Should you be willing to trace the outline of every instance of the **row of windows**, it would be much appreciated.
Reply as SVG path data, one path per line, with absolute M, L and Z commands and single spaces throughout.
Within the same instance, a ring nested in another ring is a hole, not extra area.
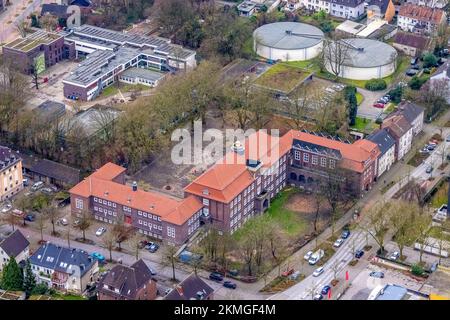
M 111 224 L 114 224 L 115 222 L 116 221 L 106 218 L 106 217 L 104 218 L 100 216 L 94 215 L 94 218 L 97 220 Z
M 97 202 L 101 204 L 106 205 L 111 207 L 116 208 L 116 203 L 98 198 L 94 197 L 94 202 Z
M 137 212 L 139 216 L 143 216 L 143 217 L 159 221 L 161 221 L 161 218 L 159 216 L 150 214 L 150 213 L 145 212 L 138 210 L 138 212 Z M 131 212 L 131 208 L 130 211 L 128 212 Z
M 200 212 L 198 212 L 195 214 L 190 218 L 189 217 L 188 224 L 189 225 L 190 225 L 196 221 L 200 216 Z
M 173 227 L 169 227 L 168 225 L 167 230 L 167 236 L 173 238 L 175 238 L 176 234 L 175 236 L 175 228 Z
M 311 163 L 314 165 L 318 165 L 319 157 L 320 156 L 315 155 L 311 155 Z M 301 151 L 295 150 L 294 153 L 294 159 L 298 161 L 302 159 L 301 155 Z M 310 162 L 310 154 L 304 152 L 303 155 L 303 162 L 308 163 Z M 320 165 L 323 167 L 327 167 L 327 158 L 325 157 L 320 157 Z M 335 169 L 335 163 L 336 163 L 334 159 L 329 159 L 329 168 L 333 169 L 334 167 Z
M 139 225 L 148 226 L 149 229 L 152 229 L 153 228 L 157 230 L 162 230 L 162 226 L 161 225 L 153 224 L 152 226 L 152 223 L 148 222 L 147 221 L 138 219 L 138 223 Z
M 147 235 L 155 238 L 162 239 L 162 236 L 158 234 L 150 232 L 151 231 L 147 231 L 145 230 L 139 229 L 139 233 Z
M 94 211 L 104 213 L 105 215 L 108 214 L 108 215 L 116 217 L 117 216 L 117 212 L 105 209 L 101 207 L 94 206 Z
M 198 220 L 196 222 L 191 225 L 188 229 L 188 235 L 190 235 L 198 228 L 200 224 Z

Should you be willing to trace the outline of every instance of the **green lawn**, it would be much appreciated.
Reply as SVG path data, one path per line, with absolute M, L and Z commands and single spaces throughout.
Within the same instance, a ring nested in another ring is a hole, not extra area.
M 450 242 L 450 234 L 441 232 L 442 229 L 440 227 L 436 226 L 432 227 L 431 226 L 430 235 L 432 237 L 438 239 L 442 239 L 442 240 Z
M 360 105 L 364 99 L 364 96 L 360 93 L 358 92 L 356 93 L 357 105 Z
M 104 98 L 118 94 L 119 90 L 119 88 L 122 93 L 126 92 L 129 92 L 134 90 L 136 91 L 140 91 L 148 89 L 150 89 L 151 88 L 140 84 L 134 85 L 121 83 L 118 88 L 115 83 L 114 84 L 102 90 L 102 91 L 100 96 Z
M 444 204 L 446 204 L 448 200 L 447 195 L 448 189 L 448 185 L 447 183 L 443 183 L 432 197 L 431 200 L 431 206 L 435 208 L 439 208 L 440 207 Z
M 370 133 L 371 132 L 377 127 L 377 124 L 374 122 L 368 119 L 360 117 L 356 117 L 356 121 L 355 125 L 351 127 L 351 129 L 356 130 L 360 132 Z
M 287 234 L 291 236 L 295 236 L 306 231 L 309 225 L 307 221 L 303 218 L 301 214 L 292 211 L 288 209 L 284 206 L 289 200 L 290 196 L 298 192 L 298 189 L 293 188 L 289 188 L 281 192 L 278 196 L 274 198 L 268 210 L 267 215 L 277 222 L 280 226 Z
M 298 84 L 306 78 L 310 74 L 298 68 L 291 67 L 285 64 L 276 64 L 270 68 L 259 77 L 256 79 L 255 84 L 259 85 L 273 89 L 282 91 L 288 93 L 293 90 L 296 86 Z
M 87 300 L 87 299 L 81 296 L 72 294 L 67 294 L 57 293 L 53 295 L 52 296 L 52 297 L 58 299 L 58 298 L 64 300 Z
M 289 201 L 290 196 L 298 192 L 298 189 L 292 188 L 288 188 L 279 193 L 272 201 L 268 210 L 264 215 L 272 221 L 270 222 L 277 224 L 288 236 L 297 237 L 303 233 L 307 232 L 308 228 L 310 225 L 308 221 L 302 217 L 302 214 L 290 210 L 285 207 L 285 204 Z M 248 233 L 252 223 L 247 222 L 243 227 L 237 230 L 233 235 L 234 239 L 239 240 L 243 234 Z

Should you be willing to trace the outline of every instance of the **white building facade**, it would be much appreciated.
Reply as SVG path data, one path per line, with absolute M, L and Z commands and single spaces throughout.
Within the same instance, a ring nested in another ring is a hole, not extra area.
M 364 14 L 364 1 L 360 0 L 352 0 L 348 1 L 338 0 L 302 0 L 304 7 L 310 10 L 317 11 L 324 10 L 329 14 L 333 16 L 348 19 L 357 19 Z

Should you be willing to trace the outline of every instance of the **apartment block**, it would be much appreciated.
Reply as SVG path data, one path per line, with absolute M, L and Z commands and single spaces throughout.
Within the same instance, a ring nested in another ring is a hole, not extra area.
M 6 147 L 0 146 L 0 201 L 3 201 L 9 198 L 23 189 L 22 161 L 20 157 L 10 149 Z

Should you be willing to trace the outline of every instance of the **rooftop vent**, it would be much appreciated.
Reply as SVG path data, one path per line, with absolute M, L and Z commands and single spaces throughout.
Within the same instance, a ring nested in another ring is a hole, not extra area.
M 138 187 L 138 185 L 136 181 L 133 181 L 132 185 L 132 189 L 133 191 L 137 191 Z

